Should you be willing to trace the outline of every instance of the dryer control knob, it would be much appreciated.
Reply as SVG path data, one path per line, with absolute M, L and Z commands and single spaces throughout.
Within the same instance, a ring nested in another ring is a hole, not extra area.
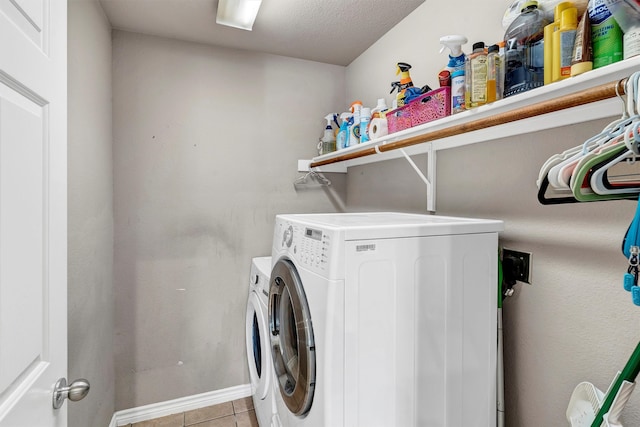
M 291 247 L 293 236 L 293 230 L 292 226 L 290 226 L 284 231 L 283 236 L 283 245 L 285 245 L 289 248 Z

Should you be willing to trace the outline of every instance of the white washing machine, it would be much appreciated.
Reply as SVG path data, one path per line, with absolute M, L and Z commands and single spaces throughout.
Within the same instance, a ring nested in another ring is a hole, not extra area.
M 246 315 L 246 337 L 247 353 L 252 395 L 256 416 L 260 427 L 269 427 L 275 412 L 274 387 L 273 381 L 274 373 L 270 349 L 270 344 L 268 328 L 268 310 L 267 305 L 268 301 L 269 279 L 271 267 L 271 257 L 257 257 L 252 259 L 249 294 Z
M 285 426 L 325 427 L 411 427 L 496 427 L 497 274 L 498 234 L 504 227 L 501 221 L 395 213 L 341 214 L 278 215 L 275 223 L 269 297 L 269 329 L 275 376 L 276 421 Z

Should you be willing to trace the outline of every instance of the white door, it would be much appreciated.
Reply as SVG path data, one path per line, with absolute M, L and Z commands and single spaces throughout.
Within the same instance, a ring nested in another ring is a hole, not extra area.
M 66 163 L 67 113 L 66 50 L 67 0 L 0 0 L 0 427 L 36 427 L 67 426 L 66 404 L 59 410 L 52 409 L 53 386 L 59 378 L 66 376 L 67 351 L 66 296 Z

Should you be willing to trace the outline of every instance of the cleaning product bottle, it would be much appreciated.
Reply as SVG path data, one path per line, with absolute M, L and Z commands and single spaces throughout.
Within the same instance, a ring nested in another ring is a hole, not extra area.
M 571 7 L 562 11 L 559 30 L 555 32 L 553 36 L 554 64 L 557 58 L 558 63 L 554 68 L 554 73 L 557 69 L 559 72 L 558 80 L 566 79 L 571 76 L 571 62 L 577 27 L 577 8 Z
M 369 124 L 370 129 L 373 123 L 377 119 L 381 119 L 386 120 L 386 112 L 389 110 L 386 104 L 386 100 L 383 98 L 378 98 L 376 106 L 371 111 L 371 120 Z M 368 135 L 371 137 L 371 134 Z
M 369 131 L 369 127 L 371 116 L 371 109 L 367 107 L 362 107 L 360 115 L 360 143 L 364 143 L 370 140 Z
M 465 110 L 465 70 L 459 70 L 452 73 L 451 80 L 451 108 L 452 114 L 456 114 Z
M 640 54 L 640 3 L 637 1 L 613 0 L 605 0 L 605 4 L 624 33 L 623 40 L 623 51 L 624 55 L 623 60 Z
M 543 46 L 544 44 L 544 86 L 552 82 L 553 68 L 553 33 L 558 30 L 558 26 L 555 21 L 544 27 Z
M 332 152 L 336 150 L 336 140 L 334 132 L 330 122 L 334 119 L 335 114 L 331 113 L 324 117 L 327 122 L 322 139 L 321 140 L 321 144 L 319 154 L 326 154 Z
M 349 112 L 345 112 L 340 115 L 341 122 L 340 129 L 338 133 L 336 141 L 336 145 L 338 150 L 346 148 L 349 146 L 349 141 L 348 137 L 350 121 L 352 118 L 352 114 Z
M 462 71 L 462 76 L 464 76 L 464 66 L 465 68 L 466 57 L 462 49 L 462 45 L 467 43 L 468 41 L 465 36 L 458 35 L 440 36 L 440 43 L 442 47 L 439 52 L 442 53 L 447 47 L 449 50 L 449 61 L 443 71 L 439 72 L 442 73 L 448 72 L 449 74 L 448 78 L 449 84 L 447 85 L 447 76 L 437 75 L 441 86 L 451 86 L 451 112 L 459 112 L 464 110 L 464 86 L 462 88 L 463 93 L 462 94 L 463 98 L 459 98 L 454 101 L 453 96 L 453 74 L 458 71 Z M 458 78 L 458 83 L 460 83 L 460 73 L 456 74 Z M 457 104 L 458 108 L 456 111 L 453 104 Z M 464 77 L 462 82 L 464 85 Z M 462 107 L 460 104 L 462 101 Z
M 504 35 L 506 52 L 505 83 L 504 97 L 506 97 L 544 85 L 544 27 L 549 23 L 544 14 L 539 10 L 537 1 L 531 0 L 524 3 L 521 13 L 511 24 Z
M 404 98 L 406 89 L 413 86 L 413 84 L 409 71 L 411 69 L 411 65 L 403 62 L 396 63 L 396 75 L 400 74 L 401 76 L 399 90 L 397 95 L 398 105 L 399 107 L 405 104 Z
M 620 27 L 605 4 L 605 0 L 590 0 L 588 6 L 589 16 L 591 24 L 593 53 L 593 68 L 595 69 L 622 60 L 623 56 L 623 35 Z
M 585 10 L 579 24 L 576 34 L 576 38 L 573 51 L 571 65 L 571 76 L 575 76 L 591 70 L 593 69 L 593 55 L 591 39 L 591 27 L 588 12 L 589 11 Z
M 376 118 L 384 118 L 385 114 L 388 109 L 385 98 L 379 98 L 377 101 L 377 105 L 371 111 L 372 116 L 371 117 L 372 120 Z
M 573 3 L 564 1 L 557 4 L 554 9 L 552 22 L 544 27 L 544 84 L 548 84 L 555 81 L 559 80 L 560 76 L 560 62 L 559 41 L 554 38 L 555 33 L 560 29 L 562 13 L 565 10 L 573 6 Z M 554 43 L 558 43 L 557 47 Z
M 500 80 L 501 72 L 501 61 L 499 53 L 499 46 L 496 43 L 488 48 L 487 63 L 487 75 L 486 82 L 487 80 L 486 88 L 487 96 L 486 94 L 487 103 L 493 102 L 498 99 L 502 99 L 502 89 L 501 91 L 502 84 Z
M 472 108 L 486 104 L 487 100 L 487 55 L 484 42 L 478 42 L 473 45 L 473 51 L 469 56 L 467 60 L 469 64 L 468 68 L 471 73 L 465 77 L 471 82 L 467 85 L 470 89 L 470 107 Z
M 462 51 L 462 45 L 466 44 L 468 40 L 465 36 L 459 35 L 448 35 L 440 38 L 439 40 L 442 47 L 439 52 L 442 53 L 447 47 L 450 51 L 449 56 L 449 60 L 445 69 L 449 71 L 452 75 L 455 71 L 464 70 L 465 62 L 465 55 Z
M 386 113 L 388 110 L 385 99 L 381 98 L 377 100 L 377 105 L 371 111 L 371 120 L 367 129 L 368 135 L 371 140 L 387 135 L 388 131 L 386 117 Z
M 361 139 L 360 130 L 360 123 L 361 117 L 362 101 L 356 101 L 351 104 L 350 110 L 353 115 L 353 121 L 350 125 L 349 130 L 349 146 L 354 146 L 360 143 L 360 137 Z

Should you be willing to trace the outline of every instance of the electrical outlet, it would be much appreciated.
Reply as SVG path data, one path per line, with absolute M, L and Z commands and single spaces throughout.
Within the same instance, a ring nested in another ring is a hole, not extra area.
M 502 252 L 504 277 L 507 283 L 515 281 L 525 282 L 523 283 L 531 284 L 531 264 L 532 254 L 527 252 L 522 252 L 504 248 Z

